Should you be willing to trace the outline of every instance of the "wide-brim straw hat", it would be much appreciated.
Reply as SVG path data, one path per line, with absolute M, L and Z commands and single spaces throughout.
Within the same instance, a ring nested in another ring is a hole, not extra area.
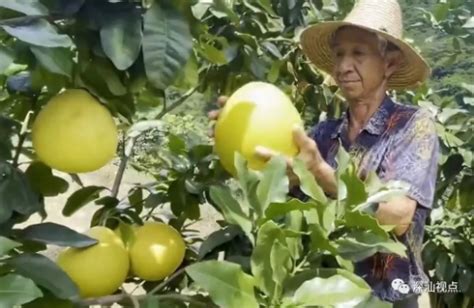
M 331 54 L 331 43 L 333 36 L 337 29 L 343 26 L 354 26 L 378 34 L 398 47 L 401 51 L 403 55 L 401 65 L 391 77 L 388 82 L 388 88 L 398 90 L 415 88 L 424 82 L 431 75 L 431 70 L 428 64 L 418 52 L 409 44 L 403 40 L 403 22 L 401 9 L 399 3 L 395 0 L 359 0 L 355 4 L 352 10 L 343 21 L 332 21 L 322 22 L 308 27 L 301 33 L 300 40 L 301 46 L 304 53 L 315 66 L 328 74 L 332 74 L 334 65 Z

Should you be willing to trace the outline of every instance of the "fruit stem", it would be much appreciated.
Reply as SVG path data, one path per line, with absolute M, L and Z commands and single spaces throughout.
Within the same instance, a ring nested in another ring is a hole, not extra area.
M 126 167 L 128 162 L 129 156 L 131 153 L 131 149 L 134 145 L 136 138 L 131 139 L 129 144 L 125 144 L 125 137 L 123 137 L 123 144 L 124 148 L 122 151 L 122 153 L 119 168 L 115 177 L 115 178 L 111 192 L 111 196 L 115 198 L 118 196 L 119 189 L 121 184 Z M 130 153 L 128 153 L 125 149 L 126 146 L 130 148 Z
M 167 285 L 173 280 L 184 272 L 186 268 L 184 267 L 172 274 L 174 275 L 169 276 L 169 278 L 164 281 L 151 290 L 148 294 L 154 294 L 162 289 Z

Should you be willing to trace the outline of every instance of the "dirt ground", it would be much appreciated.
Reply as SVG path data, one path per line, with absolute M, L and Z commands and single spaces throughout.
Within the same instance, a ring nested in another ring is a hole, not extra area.
M 62 215 L 62 210 L 68 197 L 79 188 L 79 185 L 71 181 L 67 192 L 56 197 L 48 198 L 45 201 L 48 216 L 45 222 L 53 222 L 63 224 L 79 232 L 83 232 L 88 229 L 91 218 L 97 207 L 93 204 L 84 207 L 69 218 Z M 94 185 L 112 187 L 116 172 L 119 164 L 115 161 L 97 171 L 80 175 L 81 180 L 85 186 Z M 193 225 L 204 236 L 219 228 L 215 222 L 220 216 L 211 206 L 201 208 L 203 220 Z M 151 177 L 141 174 L 130 168 L 125 171 L 124 176 L 119 194 L 119 198 L 124 196 L 132 186 L 138 183 L 144 184 L 153 181 Z M 50 246 L 45 253 L 54 260 L 61 248 Z M 424 294 L 419 300 L 419 308 L 430 308 L 428 295 Z M 25 226 L 41 222 L 39 215 L 34 215 L 26 222 L 21 225 Z M 68 175 L 54 172 L 59 176 L 67 180 L 71 180 Z

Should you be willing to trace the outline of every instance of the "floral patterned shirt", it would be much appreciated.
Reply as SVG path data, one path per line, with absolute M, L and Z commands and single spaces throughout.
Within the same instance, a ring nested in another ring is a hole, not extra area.
M 407 196 L 418 202 L 412 223 L 408 231 L 398 238 L 407 246 L 407 259 L 395 255 L 378 253 L 371 257 L 355 264 L 355 272 L 366 280 L 372 288 L 375 295 L 384 300 L 393 302 L 405 298 L 407 289 L 401 291 L 394 289 L 392 282 L 396 279 L 401 279 L 409 288 L 409 294 L 413 294 L 415 287 L 428 283 L 428 278 L 424 272 L 421 259 L 421 253 L 425 222 L 430 212 L 434 198 L 439 152 L 439 143 L 435 128 L 435 123 L 429 111 L 413 106 L 409 106 L 395 103 L 387 95 L 384 100 L 365 127 L 351 145 L 348 136 L 348 114 L 347 110 L 340 119 L 324 121 L 315 126 L 311 133 L 312 137 L 316 142 L 323 157 L 333 168 L 337 168 L 336 155 L 340 142 L 359 167 L 360 177 L 364 178 L 369 172 L 374 171 L 382 181 L 395 180 L 403 181 L 411 185 Z

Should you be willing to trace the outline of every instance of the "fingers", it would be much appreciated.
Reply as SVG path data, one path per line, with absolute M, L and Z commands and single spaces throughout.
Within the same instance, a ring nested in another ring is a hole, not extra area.
M 212 121 L 216 121 L 218 118 L 221 112 L 221 109 L 216 109 L 218 110 L 211 110 L 207 115 L 209 120 Z M 225 104 L 227 102 L 228 98 L 227 96 L 219 96 L 217 100 L 217 104 L 222 108 Z M 211 138 L 213 138 L 215 133 L 214 132 L 214 124 L 212 124 L 208 131 L 208 136 Z
M 260 158 L 266 161 L 267 161 L 274 157 L 274 156 L 278 156 L 281 155 L 280 153 L 271 149 L 267 148 L 263 146 L 257 146 L 255 149 L 255 155 Z M 293 159 L 290 157 L 286 157 L 285 155 L 284 159 L 285 158 L 287 164 L 287 168 L 292 169 L 293 163 Z
M 255 155 L 260 158 L 264 160 L 269 160 L 273 157 L 278 155 L 279 153 L 263 146 L 257 146 L 255 149 Z
M 219 98 L 218 96 L 217 102 L 219 106 L 223 107 L 229 98 L 228 96 L 220 96 Z
M 219 110 L 213 110 L 209 112 L 208 113 L 208 118 L 211 120 L 217 120 L 218 117 L 221 111 Z
M 308 137 L 303 127 L 299 125 L 295 125 L 293 131 L 293 137 L 296 144 L 300 151 L 301 152 L 305 151 L 306 152 L 313 152 L 317 149 L 315 141 L 312 138 Z

